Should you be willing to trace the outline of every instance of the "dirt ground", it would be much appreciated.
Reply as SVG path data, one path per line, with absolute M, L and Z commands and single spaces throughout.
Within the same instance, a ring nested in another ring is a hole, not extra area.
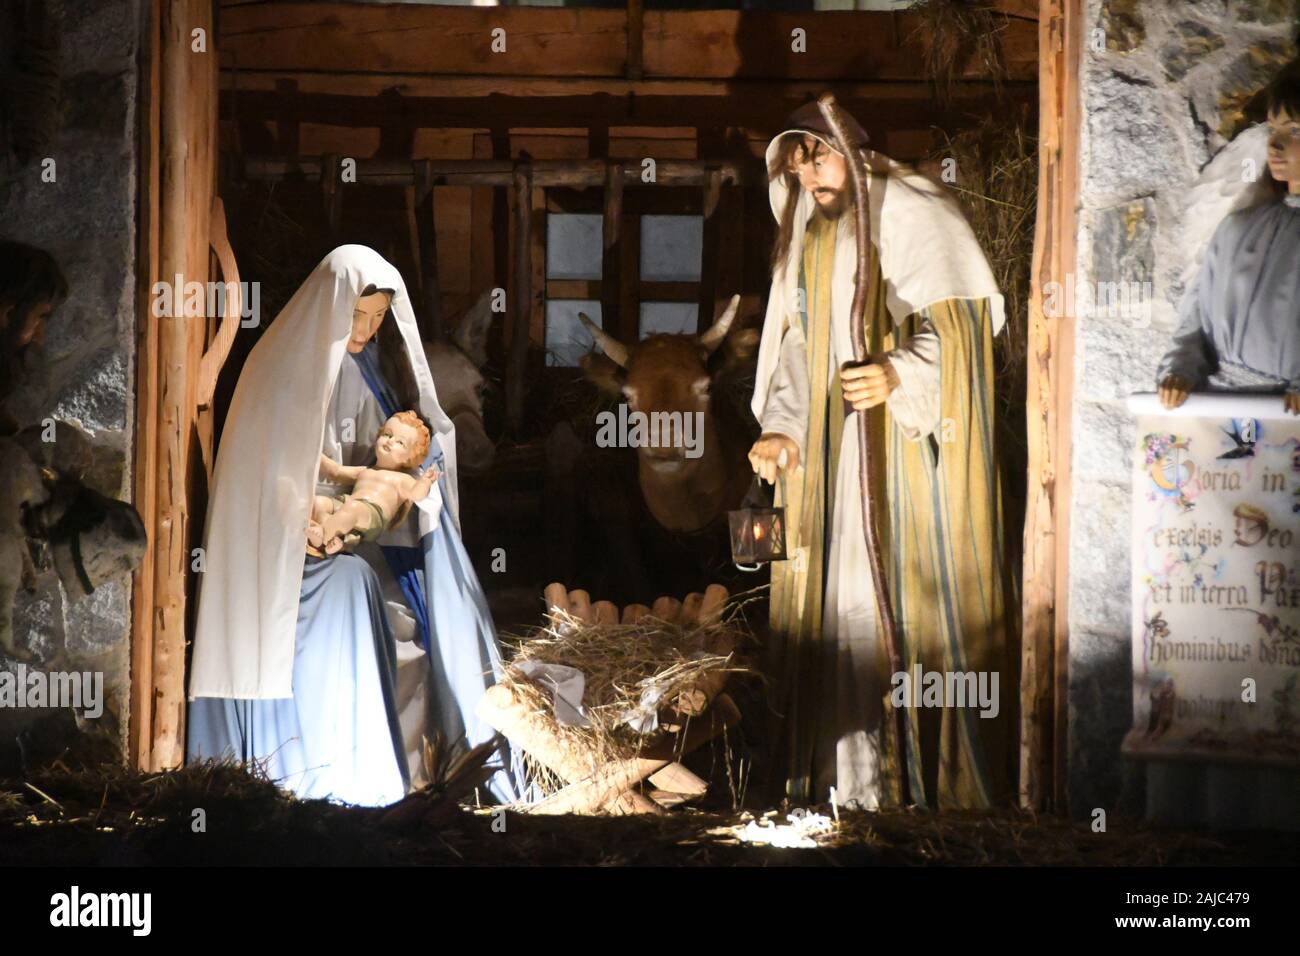
M 173 865 L 434 865 L 735 866 L 956 865 L 1177 866 L 1292 865 L 1300 856 L 1300 834 L 1173 832 L 1112 819 L 1106 833 L 1056 818 L 1012 811 L 935 814 L 916 811 L 845 812 L 827 833 L 816 835 L 816 848 L 780 848 L 741 842 L 736 835 L 746 818 L 733 811 L 679 809 L 658 817 L 541 817 L 462 806 L 431 790 L 414 795 L 392 808 L 364 809 L 296 799 L 234 767 L 203 765 L 172 773 L 146 774 L 115 768 L 76 772 L 60 766 L 20 779 L 0 780 L 0 866 Z M 829 807 L 808 808 L 829 815 Z

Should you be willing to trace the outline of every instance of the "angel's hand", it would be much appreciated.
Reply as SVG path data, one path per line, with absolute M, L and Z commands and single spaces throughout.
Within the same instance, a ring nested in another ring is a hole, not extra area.
M 1294 415 L 1300 415 L 1300 393 L 1294 392 L 1289 392 L 1284 395 L 1284 410 L 1288 413 Z
M 337 479 L 338 464 L 323 453 L 320 455 L 319 480 L 334 481 Z
M 1176 375 L 1168 375 L 1158 385 L 1158 396 L 1161 403 L 1165 408 L 1172 409 L 1181 406 L 1190 395 L 1192 384 L 1183 377 Z

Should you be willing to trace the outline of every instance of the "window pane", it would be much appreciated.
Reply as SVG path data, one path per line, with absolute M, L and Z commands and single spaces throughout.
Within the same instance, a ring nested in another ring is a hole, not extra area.
M 697 326 L 698 304 L 674 302 L 642 302 L 640 309 L 639 325 L 641 338 L 658 333 L 695 333 Z
M 601 278 L 602 216 L 598 214 L 553 214 L 547 215 L 547 277 L 554 279 L 576 279 L 597 280 Z
M 548 300 L 546 304 L 546 362 L 548 366 L 576 366 L 580 357 L 590 351 L 593 344 L 593 338 L 578 318 L 578 313 L 583 312 L 598 325 L 602 323 L 600 302 L 583 300 Z
M 703 220 L 701 216 L 659 215 L 646 215 L 641 218 L 642 228 L 640 258 L 641 279 L 648 281 L 699 281 L 701 273 Z

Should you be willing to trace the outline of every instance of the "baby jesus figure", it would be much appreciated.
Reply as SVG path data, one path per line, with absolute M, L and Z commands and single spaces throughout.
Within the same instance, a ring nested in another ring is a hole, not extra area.
M 308 543 L 318 552 L 333 554 L 356 542 L 373 540 L 407 515 L 411 505 L 426 498 L 439 474 L 432 468 L 418 478 L 406 472 L 423 461 L 431 441 L 429 430 L 413 411 L 401 411 L 388 418 L 375 441 L 376 462 L 374 467 L 344 466 L 321 454 L 320 478 L 354 486 L 351 494 L 334 498 L 322 495 L 315 495 L 307 535 Z

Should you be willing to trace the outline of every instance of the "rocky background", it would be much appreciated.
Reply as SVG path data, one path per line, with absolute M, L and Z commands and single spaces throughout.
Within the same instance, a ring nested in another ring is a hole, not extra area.
M 58 89 L 57 130 L 47 156 L 55 161 L 55 182 L 43 182 L 40 158 L 20 165 L 9 143 L 0 152 L 0 236 L 42 247 L 57 258 L 70 285 L 70 298 L 55 311 L 46 332 L 43 355 L 11 408 L 25 425 L 51 416 L 80 425 L 92 436 L 97 458 L 87 482 L 106 495 L 131 499 L 136 261 L 138 55 L 146 6 L 141 0 L 56 0 L 51 4 L 61 26 L 56 80 Z M 103 672 L 104 715 L 83 728 L 96 740 L 121 753 L 127 725 L 131 580 L 126 575 L 78 603 L 70 603 L 53 571 L 41 575 L 35 595 L 20 593 L 15 614 L 16 639 L 30 669 Z M 0 766 L 23 754 L 32 760 L 70 741 L 71 712 L 0 709 Z M 6 81 L 12 81 L 16 58 L 10 42 L 0 63 Z M 8 10 L 0 11 L 0 34 L 13 34 L 4 28 Z M 0 667 L 15 671 L 17 662 L 0 659 Z
M 1183 286 L 1179 278 L 1190 258 L 1192 224 L 1182 221 L 1187 190 L 1210 159 L 1247 123 L 1243 107 L 1296 53 L 1299 0 L 1087 0 L 1083 57 L 1078 282 L 1151 282 L 1151 318 L 1078 317 L 1073 418 L 1073 485 L 1069 598 L 1070 656 L 1069 801 L 1079 817 L 1098 807 L 1141 813 L 1144 795 L 1142 767 L 1115 758 L 1132 718 L 1129 524 L 1131 455 L 1137 436 L 1124 402 L 1132 392 L 1154 391 L 1156 365 L 1169 343 Z

